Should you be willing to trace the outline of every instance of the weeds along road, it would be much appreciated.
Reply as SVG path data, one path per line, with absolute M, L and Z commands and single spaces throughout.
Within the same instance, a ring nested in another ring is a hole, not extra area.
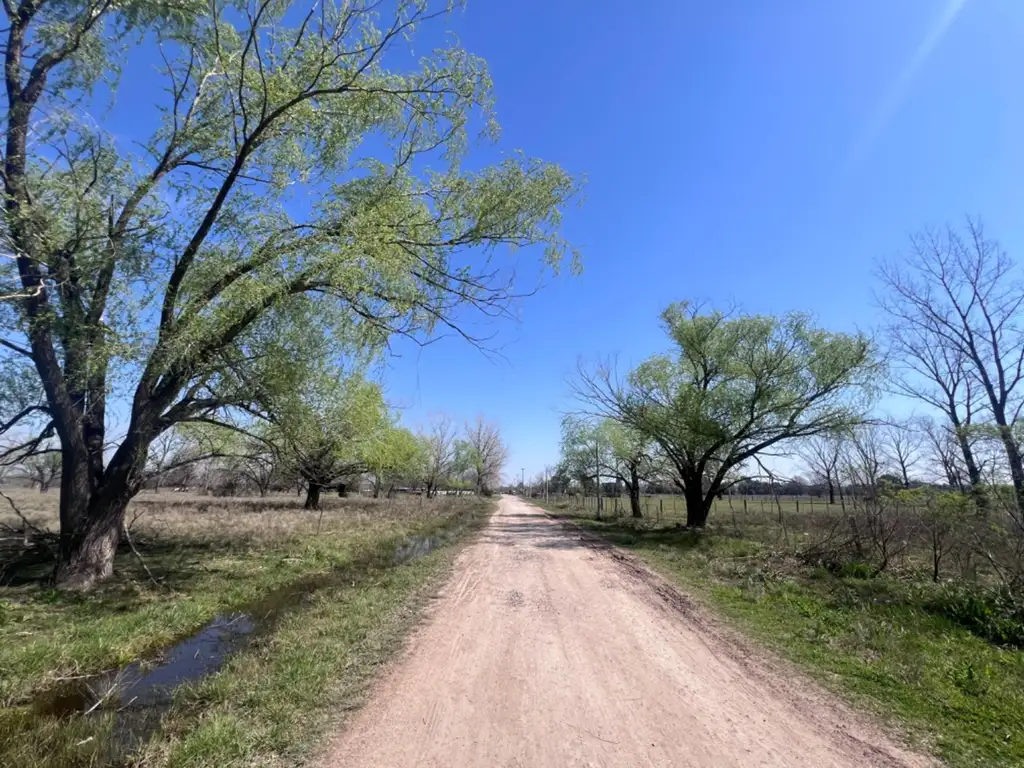
M 325 753 L 323 765 L 352 767 L 468 766 L 474 768 L 553 766 L 817 766 L 924 766 L 931 761 L 906 751 L 817 687 L 776 662 L 755 654 L 705 617 L 683 597 L 616 550 L 601 545 L 517 499 L 505 497 L 480 538 L 461 554 L 453 577 L 439 595 L 428 618 L 372 696 Z

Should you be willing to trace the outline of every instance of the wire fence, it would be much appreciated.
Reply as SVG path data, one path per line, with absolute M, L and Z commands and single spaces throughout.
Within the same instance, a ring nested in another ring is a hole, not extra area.
M 811 513 L 840 510 L 847 502 L 838 499 L 832 504 L 827 498 L 807 495 L 790 496 L 753 495 L 749 496 L 727 495 L 713 500 L 709 515 L 717 517 L 722 514 L 748 514 L 755 511 L 766 515 L 775 512 Z M 557 504 L 565 504 L 569 509 L 587 510 L 612 516 L 629 516 L 631 512 L 629 496 L 602 495 L 599 499 L 596 495 L 531 492 L 531 498 Z M 645 518 L 661 522 L 686 519 L 686 503 L 683 495 L 663 494 L 645 494 L 640 497 L 640 511 Z

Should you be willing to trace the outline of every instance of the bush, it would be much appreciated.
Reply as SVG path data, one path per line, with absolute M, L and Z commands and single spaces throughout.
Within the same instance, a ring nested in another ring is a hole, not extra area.
M 938 593 L 927 605 L 929 611 L 947 618 L 977 635 L 995 644 L 1024 649 L 1024 599 L 1004 587 L 988 589 L 958 585 L 947 587 Z

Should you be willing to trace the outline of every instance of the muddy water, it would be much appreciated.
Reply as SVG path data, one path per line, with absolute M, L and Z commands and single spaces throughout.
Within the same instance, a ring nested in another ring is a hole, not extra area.
M 63 717 L 115 712 L 114 739 L 124 748 L 140 743 L 155 731 L 162 715 L 169 708 L 176 690 L 183 684 L 197 682 L 221 669 L 230 657 L 244 648 L 254 635 L 268 632 L 289 612 L 301 606 L 305 597 L 321 589 L 351 584 L 351 567 L 389 564 L 386 559 L 381 562 L 379 556 L 372 556 L 365 562 L 353 563 L 330 572 L 315 574 L 273 592 L 241 611 L 217 616 L 196 633 L 164 651 L 156 662 L 134 662 L 120 669 L 82 680 L 74 680 L 43 693 L 33 703 L 33 709 L 44 716 Z M 409 537 L 393 550 L 389 565 L 396 566 L 414 561 L 457 539 L 462 533 L 462 527 L 438 535 Z

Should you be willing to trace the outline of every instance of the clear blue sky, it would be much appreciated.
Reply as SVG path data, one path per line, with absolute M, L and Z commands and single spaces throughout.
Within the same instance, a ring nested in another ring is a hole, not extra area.
M 387 372 L 390 399 L 406 408 L 405 423 L 416 424 L 437 409 L 467 418 L 481 412 L 499 422 L 511 447 L 510 474 L 525 466 L 528 476 L 557 459 L 559 413 L 571 406 L 564 382 L 578 357 L 617 352 L 625 365 L 666 347 L 656 317 L 666 303 L 688 297 L 738 303 L 752 311 L 809 310 L 834 329 L 871 328 L 877 321 L 872 304 L 873 260 L 899 252 L 913 230 L 976 213 L 1011 252 L 1024 256 L 1024 4 L 1015 0 L 880 0 L 841 3 L 800 0 L 697 2 L 655 0 L 636 6 L 603 0 L 528 0 L 500 3 L 473 1 L 450 24 L 465 47 L 488 60 L 496 88 L 504 145 L 556 162 L 588 179 L 585 204 L 566 213 L 566 232 L 585 254 L 584 275 L 550 280 L 540 294 L 520 304 L 521 322 L 497 327 L 505 360 L 494 362 L 454 339 L 420 351 L 401 344 Z

